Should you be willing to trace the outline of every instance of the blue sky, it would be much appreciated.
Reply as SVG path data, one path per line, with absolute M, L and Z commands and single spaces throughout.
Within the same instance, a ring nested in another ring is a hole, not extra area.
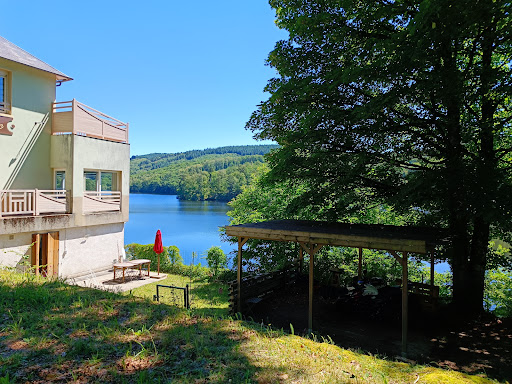
M 73 98 L 120 120 L 130 123 L 130 142 L 132 155 L 160 152 L 177 152 L 222 146 L 255 144 L 251 132 L 244 129 L 244 125 L 259 102 L 267 98 L 262 89 L 275 72 L 263 63 L 277 41 L 287 37 L 286 32 L 278 29 L 274 24 L 275 14 L 266 0 L 203 0 L 191 2 L 165 0 L 138 2 L 112 0 L 106 1 L 54 1 L 50 2 L 17 0 L 9 2 L 9 17 L 2 17 L 0 35 L 75 79 L 57 88 L 57 101 L 67 101 Z

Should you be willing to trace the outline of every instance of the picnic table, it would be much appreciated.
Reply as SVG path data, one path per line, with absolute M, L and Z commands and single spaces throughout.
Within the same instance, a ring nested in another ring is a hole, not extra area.
M 142 268 L 145 263 L 147 266 L 147 276 L 150 276 L 150 268 L 151 260 L 147 259 L 133 259 L 135 260 L 130 260 L 114 264 L 113 267 L 114 276 L 114 280 L 116 280 L 116 270 L 122 270 L 122 282 L 125 283 L 125 269 L 139 269 L 139 276 L 142 277 Z

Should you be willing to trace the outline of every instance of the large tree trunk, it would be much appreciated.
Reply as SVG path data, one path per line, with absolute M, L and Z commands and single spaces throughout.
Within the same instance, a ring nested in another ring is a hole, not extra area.
M 453 246 L 454 255 L 452 260 L 453 278 L 453 299 L 459 315 L 466 317 L 472 317 L 477 316 L 483 312 L 483 306 L 484 288 L 486 264 L 486 257 L 488 249 L 489 233 L 489 224 L 485 222 L 481 217 L 475 220 L 471 241 L 466 236 L 466 241 L 454 239 Z

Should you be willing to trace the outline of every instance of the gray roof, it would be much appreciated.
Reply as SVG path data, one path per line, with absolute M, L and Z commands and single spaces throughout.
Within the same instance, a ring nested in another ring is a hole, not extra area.
M 67 81 L 73 79 L 66 75 L 44 62 L 17 46 L 1 36 L 0 37 L 0 58 L 3 58 L 41 70 L 57 75 L 57 80 L 62 81 Z

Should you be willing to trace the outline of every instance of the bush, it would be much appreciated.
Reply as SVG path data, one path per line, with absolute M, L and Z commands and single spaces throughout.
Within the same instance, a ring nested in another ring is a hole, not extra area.
M 496 268 L 498 269 L 487 271 L 486 273 L 484 297 L 484 308 L 488 311 L 499 317 L 512 317 L 512 271 L 504 268 Z
M 153 244 L 144 245 L 133 243 L 125 246 L 126 255 L 128 260 L 135 259 L 149 259 L 154 266 L 157 266 L 158 260 L 158 256 L 153 249 Z M 160 271 L 167 273 L 172 273 L 175 266 L 182 263 L 182 258 L 177 247 L 175 246 L 171 246 L 167 247 L 163 247 L 163 251 L 160 255 Z
M 207 250 L 206 258 L 208 265 L 213 271 L 214 276 L 217 276 L 219 270 L 226 268 L 228 264 L 227 257 L 221 248 L 217 246 L 213 246 Z
M 200 265 L 190 266 L 183 265 L 183 260 L 180 254 L 178 247 L 174 246 L 169 246 L 167 247 L 163 247 L 163 251 L 160 255 L 160 271 L 166 273 L 171 273 L 186 276 L 192 278 L 203 278 L 209 276 L 209 269 Z M 156 266 L 158 261 L 158 256 L 153 249 L 153 244 L 142 245 L 140 244 L 133 243 L 125 246 L 126 254 L 128 260 L 135 259 L 149 259 L 154 266 Z

